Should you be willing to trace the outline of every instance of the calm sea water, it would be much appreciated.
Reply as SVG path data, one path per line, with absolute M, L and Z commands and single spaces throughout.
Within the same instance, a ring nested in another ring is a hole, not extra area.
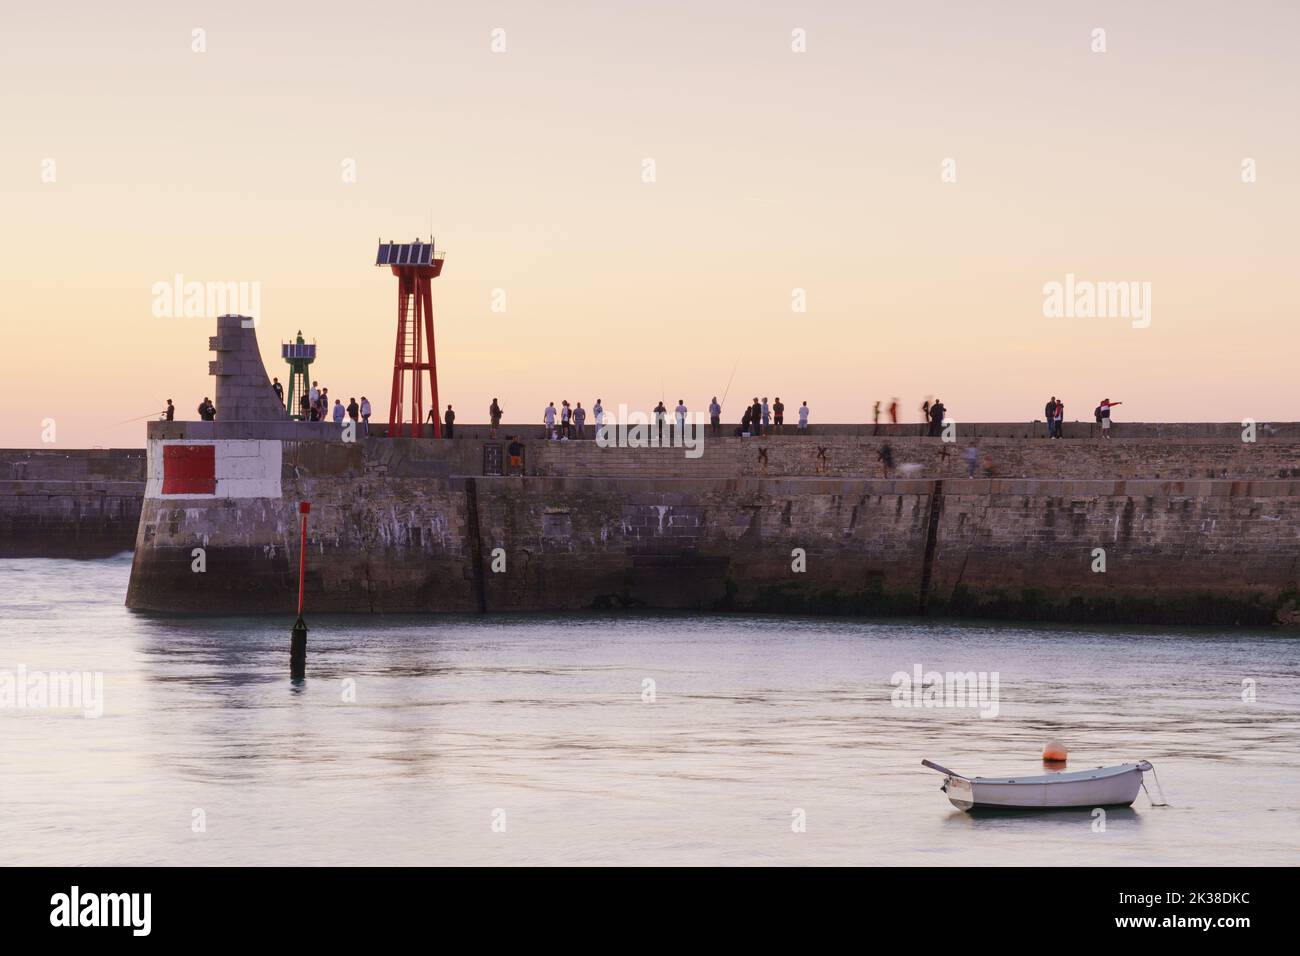
M 159 617 L 131 613 L 121 606 L 131 563 L 126 556 L 102 561 L 0 560 L 0 670 L 103 672 L 103 716 L 92 720 L 73 710 L 0 709 L 3 780 L 0 838 L 7 864 L 1045 864 L 1295 864 L 1300 848 L 1300 639 L 1282 633 L 1027 627 L 961 623 L 662 616 L 622 617 L 351 618 L 312 616 L 308 681 L 297 688 L 287 679 L 289 619 Z M 1070 744 L 1072 770 L 1146 757 L 1154 763 L 1170 807 L 1153 807 L 1142 793 L 1132 810 L 1109 811 L 1101 833 L 1087 811 L 980 818 L 955 811 L 938 788 L 942 778 L 918 766 L 923 756 L 967 774 L 1042 772 L 1037 754 L 1050 735 Z M 918 664 L 927 670 L 999 672 L 999 713 L 986 720 L 972 710 L 892 707 L 890 676 Z M 1255 702 L 1241 700 L 1246 679 L 1255 681 Z

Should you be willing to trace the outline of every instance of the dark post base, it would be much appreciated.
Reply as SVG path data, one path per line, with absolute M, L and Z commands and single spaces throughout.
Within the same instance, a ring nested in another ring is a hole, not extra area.
M 301 615 L 294 624 L 291 634 L 291 680 L 305 680 L 306 653 L 307 649 L 307 628 Z

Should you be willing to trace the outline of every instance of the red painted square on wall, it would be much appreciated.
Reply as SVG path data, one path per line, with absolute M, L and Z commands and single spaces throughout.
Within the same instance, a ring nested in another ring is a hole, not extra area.
M 180 445 L 168 444 L 164 448 L 162 494 L 216 494 L 215 460 L 215 445 Z

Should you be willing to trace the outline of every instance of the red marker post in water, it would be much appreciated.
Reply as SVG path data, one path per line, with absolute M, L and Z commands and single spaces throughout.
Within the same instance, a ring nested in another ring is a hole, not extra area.
M 291 633 L 291 680 L 305 680 L 307 629 L 303 616 L 305 581 L 305 561 L 307 537 L 307 517 L 310 511 L 310 502 L 302 501 L 299 506 L 299 512 L 301 516 L 301 533 L 298 606 L 298 616 Z

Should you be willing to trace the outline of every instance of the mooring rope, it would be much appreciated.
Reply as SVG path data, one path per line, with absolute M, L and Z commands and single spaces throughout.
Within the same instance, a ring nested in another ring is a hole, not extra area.
M 1151 796 L 1145 785 L 1145 775 L 1142 779 L 1142 788 L 1148 799 L 1153 807 L 1162 806 L 1170 806 L 1165 799 L 1162 788 L 1159 782 L 1157 774 L 1153 765 L 1148 761 L 1148 766 L 1150 766 L 1153 777 L 1156 783 L 1161 802 L 1157 803 Z

